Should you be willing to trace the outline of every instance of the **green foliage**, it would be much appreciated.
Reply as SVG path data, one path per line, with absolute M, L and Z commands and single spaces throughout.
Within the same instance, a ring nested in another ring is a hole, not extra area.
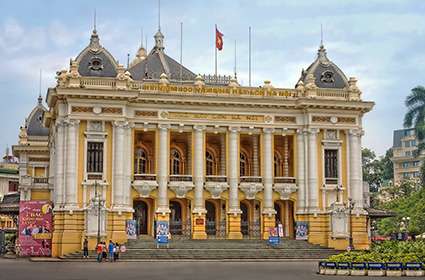
M 326 260 L 333 262 L 399 262 L 403 263 L 412 262 L 425 262 L 425 241 L 386 241 L 379 244 L 375 244 L 369 251 L 353 251 L 331 256 Z
M 388 235 L 392 233 L 400 232 L 400 224 L 403 217 L 410 217 L 410 221 L 407 230 L 410 234 L 417 235 L 425 232 L 425 188 L 421 187 L 417 182 L 409 180 L 404 180 L 401 184 L 385 188 L 381 191 L 387 196 L 388 201 L 381 203 L 379 207 L 396 213 L 396 217 L 385 218 L 378 222 L 378 232 L 381 234 Z
M 393 154 L 392 149 L 387 150 L 384 157 L 376 157 L 376 154 L 371 150 L 367 148 L 362 148 L 362 156 L 363 180 L 369 184 L 371 192 L 377 192 L 378 190 L 383 184 L 385 182 L 393 179 L 393 164 L 391 158 Z
M 419 140 L 423 140 L 425 137 L 425 88 L 422 86 L 417 86 L 411 90 L 411 93 L 406 97 L 405 104 L 408 110 L 404 118 L 404 126 L 407 128 L 414 127 L 416 131 L 416 134 Z

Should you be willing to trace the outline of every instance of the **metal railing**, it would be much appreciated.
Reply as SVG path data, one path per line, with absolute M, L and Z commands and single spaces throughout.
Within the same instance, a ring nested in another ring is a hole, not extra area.
M 274 177 L 274 183 L 289 184 L 296 184 L 296 179 L 293 177 Z
M 227 177 L 224 175 L 207 175 L 205 179 L 206 182 L 225 182 L 227 181 Z
M 133 180 L 148 181 L 156 181 L 156 174 L 134 174 L 133 179 Z
M 36 184 L 48 184 L 48 177 L 34 177 L 33 179 L 33 183 Z
M 338 185 L 338 178 L 325 178 L 325 184 L 330 185 Z
M 243 183 L 262 183 L 262 177 L 256 176 L 241 176 L 240 178 L 240 182 Z
M 169 180 L 171 182 L 188 182 L 192 181 L 192 175 L 170 175 Z

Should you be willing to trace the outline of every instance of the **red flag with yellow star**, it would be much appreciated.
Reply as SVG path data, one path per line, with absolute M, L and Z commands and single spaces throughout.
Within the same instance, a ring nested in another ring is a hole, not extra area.
M 220 52 L 223 48 L 223 34 L 217 29 L 217 25 L 216 28 L 216 47 Z

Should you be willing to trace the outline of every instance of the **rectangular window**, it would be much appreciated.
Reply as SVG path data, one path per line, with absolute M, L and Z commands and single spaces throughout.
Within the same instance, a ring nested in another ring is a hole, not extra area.
M 411 151 L 406 151 L 405 154 L 405 156 L 410 157 L 411 155 Z
M 402 164 L 402 168 L 408 168 L 409 166 L 409 162 L 403 162 Z
M 325 178 L 338 178 L 338 150 L 334 150 L 326 149 L 325 152 Z
M 99 142 L 88 142 L 87 145 L 87 173 L 103 173 L 103 143 Z
M 17 192 L 18 190 L 18 182 L 16 181 L 9 181 L 9 185 L 8 190 L 10 192 Z

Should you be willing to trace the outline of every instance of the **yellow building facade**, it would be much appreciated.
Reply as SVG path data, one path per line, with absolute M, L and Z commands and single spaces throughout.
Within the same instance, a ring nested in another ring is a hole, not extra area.
M 98 34 L 94 29 L 89 44 L 70 64 L 70 68 L 57 72 L 57 86 L 49 89 L 46 98 L 48 108 L 43 114 L 43 124 L 48 130 L 48 183 L 46 188 L 54 205 L 53 255 L 58 256 L 80 250 L 83 238 L 88 237 L 92 249 L 99 232 L 103 240 L 127 242 L 126 220 L 136 220 L 137 235 L 154 235 L 155 221 L 168 221 L 172 237 L 182 236 L 195 239 L 219 238 L 236 239 L 248 238 L 261 239 L 268 238 L 270 228 L 282 223 L 284 238 L 297 238 L 300 222 L 308 226 L 308 242 L 341 249 L 347 248 L 351 235 L 356 249 L 369 247 L 368 217 L 364 207 L 361 161 L 362 116 L 373 108 L 373 102 L 362 101 L 356 78 L 348 78 L 327 56 L 324 47 L 320 46 L 316 60 L 305 70 L 294 88 L 276 88 L 267 80 L 261 88 L 240 86 L 235 78 L 197 75 L 165 54 L 164 35 L 159 30 L 155 35 L 155 45 L 149 53 L 141 46 L 132 62 L 125 69 L 100 43 Z M 34 190 L 22 199 L 37 199 L 40 190 Z

